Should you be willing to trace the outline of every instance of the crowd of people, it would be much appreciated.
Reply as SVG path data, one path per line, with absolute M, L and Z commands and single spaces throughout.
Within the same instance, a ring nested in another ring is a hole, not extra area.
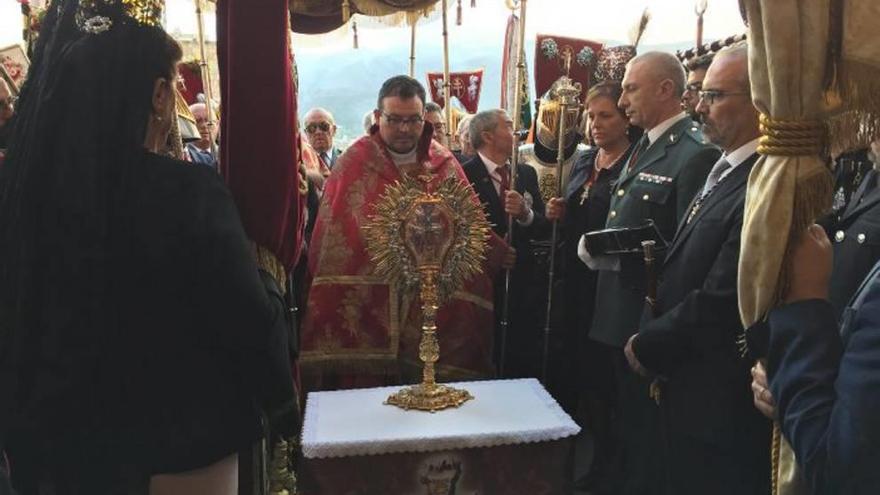
M 407 76 L 389 77 L 379 89 L 374 109 L 364 116 L 364 134 L 342 151 L 336 147 L 332 101 L 301 114 L 299 168 L 307 181 L 305 253 L 288 289 L 257 265 L 236 208 L 219 174 L 217 117 L 204 101 L 182 109 L 176 91 L 180 46 L 160 28 L 114 19 L 111 27 L 82 22 L 77 2 L 65 4 L 46 20 L 73 38 L 61 48 L 48 42 L 39 53 L 18 101 L 0 78 L 0 443 L 0 494 L 186 493 L 235 493 L 240 453 L 255 448 L 266 432 L 294 436 L 300 400 L 310 391 L 405 384 L 419 380 L 420 306 L 374 274 L 363 229 L 387 187 L 407 176 L 431 175 L 433 184 L 451 177 L 469 185 L 491 224 L 483 269 L 440 308 L 437 319 L 442 354 L 437 369 L 439 380 L 536 377 L 588 432 L 594 446 L 587 476 L 571 483 L 594 494 L 769 494 L 771 490 L 771 428 L 775 420 L 796 454 L 811 493 L 874 493 L 878 488 L 877 361 L 880 207 L 877 167 L 880 145 L 838 157 L 835 210 L 807 230 L 793 250 L 789 290 L 765 322 L 743 329 L 736 285 L 749 174 L 759 158 L 759 114 L 752 102 L 748 45 L 744 41 L 684 63 L 671 53 L 648 51 L 622 61 L 621 79 L 598 80 L 587 90 L 563 188 L 547 196 L 540 169 L 529 162 L 542 153 L 540 108 L 529 144 L 522 144 L 511 114 L 492 108 L 450 122 L 419 81 Z M 183 117 L 195 124 L 179 158 L 169 157 L 169 142 Z M 654 240 L 657 259 L 649 266 L 641 244 Z M 294 291 L 301 311 L 292 317 L 284 291 Z M 559 275 L 552 287 L 546 275 L 552 267 Z M 555 225 L 560 234 L 557 246 L 549 242 Z M 555 312 L 544 313 L 552 294 Z

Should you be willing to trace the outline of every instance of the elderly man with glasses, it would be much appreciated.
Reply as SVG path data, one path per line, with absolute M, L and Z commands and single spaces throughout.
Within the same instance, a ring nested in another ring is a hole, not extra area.
M 363 227 L 375 212 L 375 206 L 387 189 L 405 176 L 431 176 L 433 186 L 450 177 L 467 182 L 461 167 L 449 150 L 432 139 L 433 127 L 425 121 L 425 90 L 418 81 L 406 76 L 395 76 L 385 82 L 380 90 L 374 115 L 377 124 L 369 135 L 359 138 L 340 156 L 327 180 L 310 246 L 308 278 L 310 284 L 302 335 L 301 367 L 304 389 L 321 390 L 400 384 L 402 380 L 413 380 L 420 376 L 418 349 L 421 320 L 420 308 L 373 274 L 373 266 L 366 248 Z M 492 280 L 504 261 L 512 261 L 511 251 L 496 234 L 491 240 L 484 271 L 471 279 L 438 313 L 438 334 L 444 357 L 437 370 L 441 379 L 472 379 L 491 376 L 493 319 Z
M 304 134 L 309 145 L 313 148 L 322 164 L 328 171 L 332 169 L 341 153 L 340 150 L 333 146 L 333 142 L 337 128 L 332 114 L 328 111 L 322 108 L 315 108 L 308 111 L 305 115 L 303 122 Z

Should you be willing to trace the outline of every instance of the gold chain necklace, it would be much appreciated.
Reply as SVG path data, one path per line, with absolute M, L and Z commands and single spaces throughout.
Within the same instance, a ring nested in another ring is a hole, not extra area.
M 599 165 L 600 159 L 604 156 L 608 160 L 608 154 L 603 150 L 605 149 L 600 148 L 597 154 L 597 158 L 595 166 L 597 170 L 600 168 L 606 168 L 612 165 L 618 161 L 622 155 L 626 152 L 628 148 L 625 148 L 619 152 L 615 155 L 608 161 L 602 166 Z

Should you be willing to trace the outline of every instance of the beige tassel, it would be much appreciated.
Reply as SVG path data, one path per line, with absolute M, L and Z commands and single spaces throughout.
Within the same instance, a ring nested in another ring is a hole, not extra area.
M 461 27 L 462 23 L 462 16 L 463 18 L 462 11 L 462 7 L 461 0 L 458 0 L 457 5 L 457 16 L 456 25 Z
M 476 6 L 476 0 L 471 0 L 471 5 L 470 3 L 471 8 L 475 8 Z
M 347 23 L 351 16 L 350 5 L 350 0 L 342 0 L 342 19 L 343 23 Z

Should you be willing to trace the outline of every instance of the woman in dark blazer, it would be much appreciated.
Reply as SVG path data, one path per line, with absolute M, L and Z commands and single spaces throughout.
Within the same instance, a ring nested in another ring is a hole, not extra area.
M 295 402 L 286 339 L 285 307 L 274 279 L 259 272 L 230 194 L 215 172 L 164 156 L 175 111 L 176 65 L 181 56 L 181 47 L 159 28 L 129 18 L 121 1 L 101 2 L 55 2 L 49 10 L 25 88 L 7 160 L 0 172 L 0 443 L 10 459 L 12 483 L 19 493 L 120 494 L 174 486 L 173 475 L 195 470 L 209 476 L 190 481 L 189 493 L 237 493 L 237 452 L 255 444 L 263 434 L 263 425 L 290 411 Z
M 590 89 L 585 100 L 590 139 L 594 145 L 574 163 L 564 198 L 553 198 L 548 202 L 546 215 L 549 220 L 557 219 L 562 222 L 564 243 L 563 253 L 565 328 L 568 353 L 566 361 L 570 390 L 584 399 L 585 424 L 589 425 L 595 438 L 596 446 L 589 484 L 601 483 L 603 471 L 611 456 L 610 409 L 614 394 L 609 357 L 610 348 L 587 338 L 594 308 L 597 274 L 582 263 L 577 253 L 579 239 L 584 233 L 605 228 L 613 187 L 639 136 L 639 129 L 631 127 L 625 114 L 617 105 L 622 90 L 618 82 L 610 81 L 597 84 Z

